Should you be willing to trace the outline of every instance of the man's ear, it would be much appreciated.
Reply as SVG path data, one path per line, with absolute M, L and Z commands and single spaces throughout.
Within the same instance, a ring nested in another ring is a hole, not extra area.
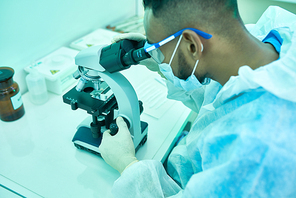
M 186 50 L 188 50 L 192 55 L 195 59 L 199 59 L 200 56 L 203 51 L 203 45 L 199 36 L 194 31 L 190 30 L 186 30 L 182 33 L 186 46 Z

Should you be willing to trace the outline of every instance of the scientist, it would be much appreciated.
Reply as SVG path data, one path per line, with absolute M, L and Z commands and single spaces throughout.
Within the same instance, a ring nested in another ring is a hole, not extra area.
M 159 64 L 159 71 L 167 80 L 168 98 L 179 100 L 199 113 L 189 133 L 173 150 L 168 159 L 167 171 L 160 162 L 153 160 L 137 160 L 128 128 L 122 119 L 118 117 L 119 133 L 112 137 L 108 132 L 104 133 L 100 150 L 105 161 L 121 173 L 120 178 L 114 183 L 112 191 L 115 197 L 271 197 L 296 197 L 296 42 L 296 15 L 277 7 L 269 7 L 255 26 L 247 31 L 238 13 L 237 0 L 144 0 L 145 13 L 144 24 L 147 40 L 146 46 L 155 48 L 152 58 Z M 128 35 L 131 40 L 142 40 L 142 36 Z

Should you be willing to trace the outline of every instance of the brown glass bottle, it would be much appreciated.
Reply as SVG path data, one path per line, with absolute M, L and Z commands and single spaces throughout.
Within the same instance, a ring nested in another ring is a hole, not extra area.
M 0 119 L 4 121 L 13 121 L 18 119 L 22 117 L 25 113 L 23 103 L 22 104 L 21 94 L 19 90 L 19 87 L 17 83 L 13 81 L 14 70 L 12 68 L 8 67 L 0 67 Z

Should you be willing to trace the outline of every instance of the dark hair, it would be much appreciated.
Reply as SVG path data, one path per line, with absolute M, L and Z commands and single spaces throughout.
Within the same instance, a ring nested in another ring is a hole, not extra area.
M 237 0 L 143 0 L 144 8 L 151 8 L 154 16 L 162 21 L 167 26 L 165 27 L 171 34 L 183 28 L 197 26 L 199 29 L 210 32 L 208 33 L 214 32 L 220 34 L 228 35 L 232 32 L 231 30 L 231 21 L 237 21 L 241 24 L 243 24 L 238 11 Z

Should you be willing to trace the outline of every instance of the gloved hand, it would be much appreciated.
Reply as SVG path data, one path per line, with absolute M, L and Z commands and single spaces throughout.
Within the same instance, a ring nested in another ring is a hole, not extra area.
M 125 39 L 131 40 L 139 42 L 147 38 L 143 35 L 139 33 L 126 33 L 124 34 L 120 34 L 114 37 L 113 38 L 111 42 L 114 43 L 119 41 Z M 142 65 L 146 66 L 149 70 L 157 72 L 164 78 L 165 78 L 161 72 L 160 72 L 158 63 L 152 58 L 149 58 L 139 62 L 140 65 Z
M 135 150 L 133 142 L 128 128 L 125 122 L 121 116 L 116 119 L 116 123 L 119 129 L 117 134 L 113 136 L 110 135 L 110 130 L 104 131 L 103 136 L 101 144 L 99 147 L 99 151 L 100 151 L 102 157 L 105 161 L 107 163 L 115 169 L 121 174 L 126 168 L 139 161 L 137 159 L 135 156 Z

